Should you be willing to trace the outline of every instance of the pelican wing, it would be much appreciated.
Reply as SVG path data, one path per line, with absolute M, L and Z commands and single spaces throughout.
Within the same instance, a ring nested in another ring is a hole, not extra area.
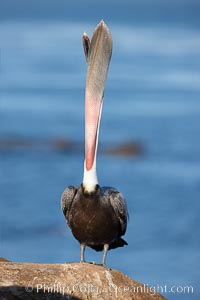
M 121 227 L 121 235 L 124 235 L 126 231 L 128 215 L 128 213 L 126 201 L 122 194 L 114 188 L 110 188 L 104 187 L 103 189 L 105 196 L 107 196 L 109 198 L 111 205 L 115 212 L 119 220 Z
M 69 187 L 65 189 L 62 195 L 61 200 L 61 207 L 64 215 L 69 226 L 69 218 L 70 218 L 69 214 L 70 208 L 76 194 L 77 190 L 78 189 L 72 186 L 69 186 Z

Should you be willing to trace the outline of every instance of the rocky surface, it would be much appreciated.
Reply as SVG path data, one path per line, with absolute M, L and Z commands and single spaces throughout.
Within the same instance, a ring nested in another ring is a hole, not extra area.
M 111 155 L 118 155 L 128 157 L 137 156 L 143 153 L 143 149 L 142 145 L 138 142 L 137 142 L 130 141 L 119 145 L 114 146 L 108 149 L 106 152 L 107 153 Z
M 57 138 L 48 140 L 34 139 L 15 137 L 17 138 L 0 138 L 0 152 L 27 150 L 26 151 L 34 150 L 38 150 L 42 151 L 47 150 L 53 150 L 66 153 L 66 154 L 71 153 L 83 153 L 84 149 L 84 145 L 80 142 L 78 143 L 69 139 L 63 138 Z M 120 143 L 112 146 L 112 147 L 105 145 L 99 148 L 99 153 L 106 154 L 114 156 L 133 157 L 143 154 L 144 151 L 143 146 L 140 142 L 130 140 L 130 141 Z
M 13 263 L 0 259 L 0 300 L 29 299 L 59 299 L 90 300 L 97 299 L 102 300 L 106 299 L 131 300 L 162 300 L 167 299 L 158 294 L 148 286 L 142 284 L 130 278 L 117 270 L 111 270 L 100 266 L 87 263 L 49 264 L 14 263 Z

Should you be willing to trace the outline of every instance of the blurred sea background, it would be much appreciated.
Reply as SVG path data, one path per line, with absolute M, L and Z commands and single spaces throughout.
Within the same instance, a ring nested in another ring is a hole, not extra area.
M 19 262 L 61 263 L 79 260 L 80 251 L 78 242 L 74 239 L 66 224 L 60 208 L 60 196 L 67 185 L 80 185 L 82 180 L 84 152 L 84 92 L 86 72 L 86 64 L 82 46 L 82 35 L 85 30 L 90 35 L 99 21 L 103 18 L 110 28 L 113 38 L 113 54 L 105 91 L 105 98 L 100 133 L 100 141 L 97 166 L 100 185 L 114 186 L 122 192 L 127 200 L 130 218 L 125 238 L 129 245 L 109 252 L 107 262 L 112 268 L 118 269 L 135 279 L 151 286 L 193 286 L 194 292 L 189 294 L 181 292 L 164 294 L 168 299 L 199 299 L 200 295 L 200 83 L 200 2 L 196 0 L 91 1 L 37 0 L 0 0 L 0 44 L 1 48 L 0 105 L 0 256 Z M 86 253 L 87 260 L 99 262 L 101 254 L 87 248 Z M 128 152 L 119 150 L 124 146 L 130 148 Z M 135 153 L 134 146 L 140 150 Z

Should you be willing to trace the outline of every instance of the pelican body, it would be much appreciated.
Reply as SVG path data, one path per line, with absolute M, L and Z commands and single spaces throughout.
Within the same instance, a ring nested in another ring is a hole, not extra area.
M 112 52 L 112 35 L 103 20 L 97 25 L 90 40 L 85 32 L 83 36 L 83 46 L 88 67 L 87 72 L 85 95 L 85 156 L 83 182 L 79 187 L 70 186 L 64 190 L 61 200 L 62 210 L 67 222 L 75 238 L 79 241 L 81 248 L 81 262 L 85 261 L 84 255 L 85 247 L 88 246 L 98 251 L 105 250 L 100 264 L 105 265 L 106 256 L 108 250 L 127 245 L 127 242 L 121 238 L 126 232 L 128 212 L 126 202 L 122 194 L 115 189 L 110 187 L 100 187 L 98 183 L 96 168 L 96 157 L 97 153 L 99 129 L 103 100 L 104 88 Z

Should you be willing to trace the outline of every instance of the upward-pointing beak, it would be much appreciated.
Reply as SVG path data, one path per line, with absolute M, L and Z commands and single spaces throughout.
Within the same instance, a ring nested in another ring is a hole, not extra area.
M 86 59 L 88 65 L 87 74 L 85 96 L 85 166 L 87 171 L 91 170 L 96 159 L 96 154 L 98 143 L 98 137 L 101 114 L 103 99 L 104 88 L 107 74 L 112 52 L 112 37 L 110 32 L 106 24 L 102 20 L 97 26 L 94 31 L 90 42 L 86 34 L 83 35 L 83 42 Z

